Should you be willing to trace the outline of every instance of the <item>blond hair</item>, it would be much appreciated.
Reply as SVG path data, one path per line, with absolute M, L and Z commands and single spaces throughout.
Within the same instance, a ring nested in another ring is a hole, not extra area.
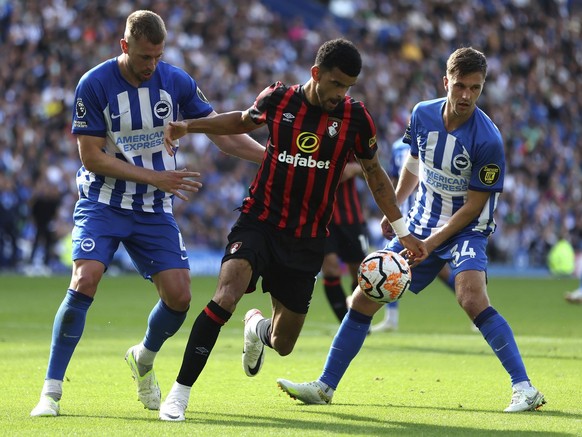
M 130 14 L 127 19 L 124 35 L 125 40 L 128 41 L 131 39 L 138 40 L 144 37 L 152 44 L 160 44 L 164 42 L 167 35 L 166 27 L 162 18 L 157 14 L 148 10 L 139 10 Z

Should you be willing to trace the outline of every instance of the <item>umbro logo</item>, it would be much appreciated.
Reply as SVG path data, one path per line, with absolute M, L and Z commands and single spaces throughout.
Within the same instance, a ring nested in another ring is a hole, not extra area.
M 283 121 L 292 122 L 295 117 L 293 114 L 287 112 L 283 114 Z
M 202 346 L 199 346 L 195 348 L 195 353 L 199 355 L 206 356 L 210 355 L 209 354 L 209 350 L 206 348 Z

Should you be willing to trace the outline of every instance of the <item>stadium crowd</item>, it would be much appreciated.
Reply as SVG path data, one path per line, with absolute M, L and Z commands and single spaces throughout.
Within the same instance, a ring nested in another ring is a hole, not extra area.
M 566 0 L 401 0 L 389 1 L 372 0 L 332 1 L 320 7 L 326 12 L 314 19 L 300 15 L 302 0 L 293 0 L 297 13 L 282 15 L 260 0 L 137 1 L 35 0 L 0 0 L 0 154 L 0 269 L 13 269 L 37 262 L 52 267 L 57 266 L 56 242 L 70 234 L 72 209 L 77 197 L 74 177 L 80 164 L 75 139 L 70 133 L 74 89 L 83 71 L 120 53 L 116 43 L 122 36 L 126 16 L 134 9 L 151 9 L 165 18 L 169 33 L 163 59 L 184 68 L 195 78 L 217 112 L 247 108 L 262 89 L 277 80 L 289 83 L 304 83 L 316 48 L 325 40 L 343 35 L 355 42 L 365 57 L 362 75 L 350 95 L 365 102 L 377 124 L 383 162 L 388 163 L 391 143 L 403 134 L 413 103 L 445 95 L 440 77 L 448 54 L 457 47 L 470 45 L 486 53 L 490 71 L 480 104 L 502 131 L 506 148 L 507 170 L 505 185 L 497 210 L 498 228 L 489 245 L 491 262 L 523 266 L 545 266 L 548 250 L 559 238 L 567 238 L 579 252 L 582 248 L 582 2 Z M 185 167 L 203 172 L 204 188 L 187 202 L 177 200 L 176 216 L 189 248 L 222 249 L 238 207 L 256 170 L 255 165 L 222 154 L 204 135 L 195 135 L 182 141 L 178 158 Z M 378 213 L 368 201 L 369 228 L 379 245 Z

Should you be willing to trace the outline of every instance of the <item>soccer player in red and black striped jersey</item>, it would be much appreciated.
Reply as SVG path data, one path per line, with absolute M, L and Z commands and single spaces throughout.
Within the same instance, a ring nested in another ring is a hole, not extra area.
M 254 290 L 258 279 L 262 277 L 262 290 L 271 294 L 273 313 L 270 319 L 264 318 L 259 310 L 251 309 L 245 316 L 243 367 L 247 376 L 256 376 L 263 362 L 265 344 L 283 356 L 290 354 L 302 329 L 311 298 L 316 276 L 321 268 L 328 225 L 332 216 L 335 193 L 349 158 L 353 153 L 361 165 L 364 176 L 377 204 L 400 238 L 413 264 L 426 259 L 427 253 L 424 243 L 409 233 L 396 202 L 394 189 L 376 154 L 377 150 L 375 125 L 365 106 L 347 95 L 349 88 L 355 84 L 361 69 L 361 57 L 356 47 L 344 38 L 324 42 L 318 50 L 310 78 L 305 84 L 290 86 L 277 82 L 262 91 L 248 110 L 224 113 L 206 119 L 172 122 L 166 127 L 164 138 L 167 151 L 171 153 L 175 140 L 189 133 L 225 134 L 246 133 L 266 125 L 269 131 L 264 158 L 259 170 L 240 209 L 241 214 L 230 232 L 220 271 L 215 295 L 198 317 L 193 325 L 176 382 L 160 409 L 160 420 L 184 421 L 191 388 L 203 369 L 222 327 L 230 318 L 243 295 Z
M 331 221 L 328 226 L 329 234 L 325 246 L 323 263 L 321 270 L 325 295 L 335 315 L 341 323 L 348 310 L 345 291 L 342 285 L 342 262 L 347 269 L 352 281 L 351 291 L 357 287 L 357 274 L 360 263 L 369 251 L 368 231 L 356 184 L 356 177 L 362 174 L 361 165 L 355 160 L 350 160 L 344 169 L 342 181 L 339 185 L 336 193 L 334 209 Z

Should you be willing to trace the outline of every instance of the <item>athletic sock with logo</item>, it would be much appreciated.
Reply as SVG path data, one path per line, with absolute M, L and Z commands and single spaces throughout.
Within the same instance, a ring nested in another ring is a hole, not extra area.
M 148 325 L 143 342 L 144 346 L 150 351 L 154 352 L 158 352 L 165 341 L 176 333 L 182 325 L 187 315 L 187 310 L 182 312 L 173 310 L 170 308 L 160 299 L 150 313 L 148 320 Z
M 58 310 L 55 316 L 53 327 L 51 347 L 48 366 L 47 370 L 46 379 L 53 379 L 63 381 L 65 372 L 76 346 L 80 339 L 84 329 L 87 311 L 94 299 L 76 291 L 69 289 Z
M 523 381 L 529 381 L 523 361 L 516 343 L 511 329 L 507 322 L 493 307 L 488 307 L 475 318 L 474 323 L 481 332 L 483 336 L 492 349 L 511 378 L 512 386 Z
M 330 348 L 326 362 L 322 374 L 318 380 L 326 384 L 335 390 L 353 358 L 356 356 L 365 340 L 371 325 L 372 317 L 367 316 L 352 309 L 350 309 L 343 320 Z
M 184 355 L 181 367 L 176 381 L 180 384 L 191 387 L 197 379 L 202 371 L 215 344 L 221 328 L 230 318 L 232 314 L 221 307 L 218 304 L 211 300 L 197 318 L 192 327 Z

